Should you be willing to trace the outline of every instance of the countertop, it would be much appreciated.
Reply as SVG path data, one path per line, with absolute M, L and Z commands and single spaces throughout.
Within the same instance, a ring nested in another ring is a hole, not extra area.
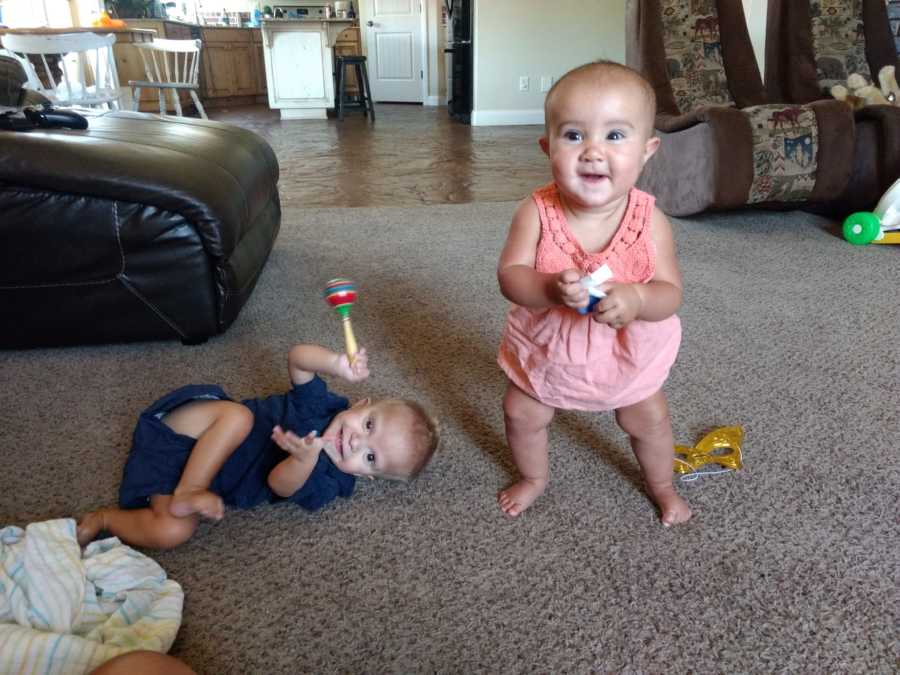
M 339 23 L 356 24 L 358 19 L 340 18 L 267 18 L 263 18 L 262 23 Z

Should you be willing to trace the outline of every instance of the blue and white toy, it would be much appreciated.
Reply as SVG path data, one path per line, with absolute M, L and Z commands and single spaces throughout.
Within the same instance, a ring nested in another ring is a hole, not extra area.
M 593 308 L 606 294 L 600 288 L 601 285 L 612 278 L 613 274 L 607 264 L 604 264 L 589 275 L 582 278 L 580 282 L 588 291 L 590 295 L 589 303 L 586 307 L 577 309 L 580 314 L 589 314 Z

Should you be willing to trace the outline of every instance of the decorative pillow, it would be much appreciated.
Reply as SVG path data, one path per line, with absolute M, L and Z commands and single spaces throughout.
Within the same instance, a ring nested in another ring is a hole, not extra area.
M 752 106 L 741 110 L 748 115 L 753 133 L 753 161 L 754 173 L 748 203 L 755 203 L 771 201 L 789 202 L 807 200 L 815 185 L 817 169 L 818 127 L 815 111 L 806 106 L 769 105 Z

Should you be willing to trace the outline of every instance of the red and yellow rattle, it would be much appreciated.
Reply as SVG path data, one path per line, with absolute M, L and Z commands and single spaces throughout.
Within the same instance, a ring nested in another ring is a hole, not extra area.
M 350 310 L 357 298 L 356 286 L 351 280 L 344 278 L 334 278 L 327 283 L 323 293 L 326 302 L 337 311 L 341 318 L 344 334 L 348 359 L 352 362 L 358 350 L 350 319 Z

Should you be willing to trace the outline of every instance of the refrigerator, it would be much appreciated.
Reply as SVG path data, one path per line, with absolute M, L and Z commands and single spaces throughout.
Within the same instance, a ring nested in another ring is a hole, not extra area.
M 445 0 L 448 13 L 448 39 L 445 51 L 449 55 L 448 74 L 448 110 L 451 117 L 466 124 L 470 124 L 473 98 L 473 6 L 474 0 Z

